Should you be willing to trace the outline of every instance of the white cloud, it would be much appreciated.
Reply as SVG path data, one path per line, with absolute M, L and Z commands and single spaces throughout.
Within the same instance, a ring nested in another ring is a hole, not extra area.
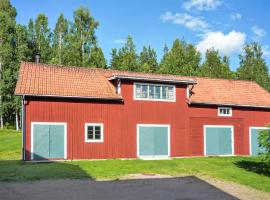
M 124 44 L 125 42 L 125 40 L 121 39 L 117 39 L 113 41 L 113 43 L 118 44 Z
M 243 16 L 239 13 L 234 13 L 230 15 L 230 18 L 235 21 L 238 20 L 240 20 L 242 17 Z
M 165 14 L 161 15 L 161 20 L 164 22 L 170 22 L 174 24 L 183 25 L 187 28 L 193 31 L 209 32 L 209 24 L 201 18 L 192 16 L 186 13 L 177 13 L 173 14 L 170 12 L 166 12 Z
M 190 0 L 186 2 L 183 5 L 184 9 L 188 10 L 189 11 L 193 9 L 195 9 L 201 11 L 206 10 L 204 11 L 214 10 L 223 3 L 221 2 L 223 1 L 217 0 Z
M 264 29 L 260 28 L 257 26 L 253 26 L 251 29 L 254 34 L 254 35 L 253 39 L 256 40 L 258 40 L 266 35 L 266 31 Z
M 228 55 L 234 52 L 241 50 L 241 49 L 244 44 L 246 40 L 246 36 L 245 33 L 239 32 L 237 32 L 233 30 L 234 31 L 232 31 L 226 35 L 221 32 L 211 32 L 205 35 L 203 39 L 197 44 L 197 48 L 200 52 L 204 53 L 207 49 L 214 48 L 223 54 Z

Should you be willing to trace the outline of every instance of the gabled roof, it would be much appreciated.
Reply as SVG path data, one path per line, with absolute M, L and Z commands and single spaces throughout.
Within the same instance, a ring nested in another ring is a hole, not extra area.
M 220 79 L 210 78 L 194 77 L 198 82 L 192 90 L 193 94 L 190 99 L 190 104 L 202 104 L 225 105 L 237 106 L 258 107 L 270 107 L 270 93 L 264 89 L 259 85 L 255 82 L 251 81 L 238 80 L 234 80 Z
M 194 85 L 192 90 L 193 94 L 189 100 L 189 104 L 202 104 L 225 105 L 230 105 L 256 107 L 266 107 L 270 108 L 270 93 L 265 90 L 256 83 L 251 81 L 233 80 L 219 79 L 196 77 L 188 77 L 172 75 L 156 74 L 134 72 L 91 68 L 75 67 L 68 67 L 56 65 L 40 64 L 26 62 L 22 62 L 20 67 L 19 76 L 15 92 L 16 95 L 37 96 L 77 97 L 78 98 L 104 99 L 121 100 L 122 96 L 116 93 L 116 89 L 110 80 L 117 79 L 133 80 L 142 81 L 161 82 L 178 84 L 179 83 L 183 84 Z

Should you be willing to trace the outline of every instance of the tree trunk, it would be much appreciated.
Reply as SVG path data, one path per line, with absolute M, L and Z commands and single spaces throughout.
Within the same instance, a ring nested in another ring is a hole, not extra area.
M 3 113 L 2 97 L 1 91 L 0 92 L 0 128 L 3 129 L 4 128 Z M 2 64 L 0 61 L 0 81 L 1 83 L 2 75 Z M 2 89 L 1 87 L 0 90 Z
M 16 114 L 16 131 L 19 131 L 19 116 L 17 110 L 15 116 Z

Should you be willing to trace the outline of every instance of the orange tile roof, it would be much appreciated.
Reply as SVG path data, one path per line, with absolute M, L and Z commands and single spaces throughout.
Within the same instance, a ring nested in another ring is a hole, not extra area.
M 194 94 L 190 97 L 190 103 L 199 103 L 225 105 L 259 106 L 264 107 L 270 107 L 270 93 L 265 90 L 253 81 L 230 80 L 195 77 L 188 77 L 172 75 L 156 74 L 111 70 L 98 69 L 94 68 L 72 67 L 68 67 L 56 65 L 40 64 L 24 62 L 21 65 L 17 84 L 15 94 L 20 95 L 53 96 L 88 98 L 113 99 L 122 99 L 121 95 L 117 94 L 114 86 L 109 80 L 117 78 L 123 79 L 142 80 L 167 82 L 191 84 L 195 84 L 193 90 Z
M 221 105 L 232 105 L 260 107 L 270 107 L 270 93 L 264 89 L 259 85 L 255 82 L 251 81 L 237 80 L 233 80 L 219 79 L 209 78 L 195 77 L 197 82 L 192 91 L 195 93 L 191 96 L 190 101 L 192 103 L 199 103 Z

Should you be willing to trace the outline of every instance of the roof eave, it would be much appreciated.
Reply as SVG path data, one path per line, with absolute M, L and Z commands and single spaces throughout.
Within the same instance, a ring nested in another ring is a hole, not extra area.
M 56 98 L 65 98 L 76 99 L 80 99 L 97 100 L 108 100 L 119 101 L 123 101 L 123 98 L 119 97 L 92 97 L 76 96 L 70 96 L 54 95 L 49 95 L 33 94 L 23 94 L 17 93 L 14 95 L 18 96 L 33 97 L 47 97 L 51 98 L 49 97 Z
M 128 76 L 118 75 L 114 75 L 110 77 L 109 76 L 108 80 L 113 80 L 118 79 L 129 80 L 150 81 L 158 82 L 173 83 L 191 84 L 197 84 L 197 81 L 193 80 L 178 80 L 158 78 L 142 77 Z
M 270 106 L 265 106 L 251 105 L 235 104 L 229 104 L 219 103 L 203 102 L 199 102 L 189 101 L 190 106 L 191 104 L 198 105 L 208 105 L 223 106 L 229 106 L 242 107 L 257 108 L 261 108 L 270 109 Z

